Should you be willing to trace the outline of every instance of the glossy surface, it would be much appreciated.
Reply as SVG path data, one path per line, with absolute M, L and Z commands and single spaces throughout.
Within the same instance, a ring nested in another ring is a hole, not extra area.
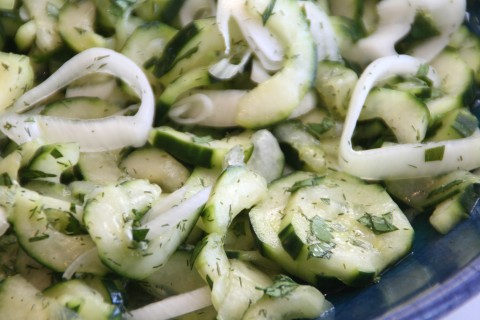
M 468 220 L 463 222 L 447 235 L 441 236 L 430 227 L 427 220 L 421 217 L 414 222 L 416 229 L 416 240 L 411 254 L 384 274 L 380 282 L 362 290 L 353 290 L 328 297 L 333 303 L 336 309 L 335 319 L 436 319 L 446 314 L 474 295 L 480 292 L 480 207 L 477 203 L 476 209 Z

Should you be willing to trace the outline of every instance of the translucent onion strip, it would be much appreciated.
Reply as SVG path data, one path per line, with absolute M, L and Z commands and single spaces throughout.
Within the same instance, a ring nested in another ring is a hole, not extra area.
M 422 12 L 428 15 L 434 25 L 438 30 L 440 34 L 436 36 L 423 40 L 411 50 L 407 52 L 410 55 L 430 61 L 445 48 L 454 32 L 459 28 L 463 21 L 466 8 L 466 0 L 414 0 L 408 1 L 387 0 L 377 3 L 377 9 L 379 17 L 379 22 L 376 31 L 358 42 L 351 55 L 357 62 L 364 63 L 385 56 L 396 54 L 395 44 L 410 31 L 413 22 L 417 13 Z
M 169 117 L 176 122 L 182 124 L 194 124 L 215 127 L 232 127 L 236 126 L 235 119 L 237 112 L 239 99 L 246 94 L 246 91 L 240 90 L 203 90 L 201 91 L 196 91 L 191 95 L 180 100 L 174 104 L 169 112 Z
M 19 98 L 13 106 L 11 110 L 0 117 L 0 129 L 11 139 L 20 144 L 38 138 L 47 143 L 68 142 L 77 141 L 82 152 L 94 152 L 121 148 L 127 146 L 141 146 L 147 141 L 147 137 L 152 125 L 154 110 L 154 98 L 152 90 L 146 77 L 140 68 L 128 58 L 112 50 L 101 48 L 92 48 L 78 54 L 68 61 L 45 81 Z M 24 113 L 46 98 L 75 80 L 92 73 L 106 73 L 117 77 L 124 81 L 139 97 L 141 101 L 137 113 L 133 116 L 125 116 L 117 115 L 100 119 L 84 120 L 78 120 Z
M 220 31 L 225 40 L 227 55 L 231 49 L 229 24 L 232 17 L 237 23 L 245 39 L 262 65 L 266 70 L 273 71 L 279 70 L 282 66 L 284 58 L 285 49 L 278 39 L 263 25 L 260 14 L 253 15 L 248 12 L 244 0 L 219 0 L 217 6 L 217 22 Z
M 7 212 L 6 211 L 1 205 L 0 207 L 0 236 L 3 236 L 8 229 L 9 229 L 10 225 L 8 222 Z
M 414 144 L 395 144 L 376 149 L 362 150 L 354 150 L 352 146 L 352 136 L 359 116 L 368 94 L 378 81 L 393 75 L 416 75 L 421 70 L 425 71 L 425 61 L 404 55 L 379 58 L 369 65 L 360 77 L 352 95 L 340 143 L 339 162 L 343 169 L 349 173 L 367 179 L 388 179 L 432 176 L 458 169 L 472 170 L 480 166 L 480 133 L 479 129 L 471 136 L 462 139 Z M 439 86 L 440 81 L 433 68 L 428 67 L 428 71 L 425 75 L 431 80 L 434 86 Z M 435 157 L 430 156 L 435 153 Z
M 138 309 L 126 313 L 126 319 L 137 320 L 165 320 L 175 318 L 179 316 L 205 308 L 211 305 L 211 295 L 209 287 L 206 286 L 201 288 L 188 292 L 170 297 L 155 303 L 150 304 Z
M 342 59 L 338 45 L 336 41 L 336 36 L 329 18 L 327 14 L 314 2 L 303 1 L 298 3 L 305 12 L 306 17 L 309 22 L 310 30 L 317 49 L 317 60 L 320 61 L 326 60 L 333 61 L 342 61 Z

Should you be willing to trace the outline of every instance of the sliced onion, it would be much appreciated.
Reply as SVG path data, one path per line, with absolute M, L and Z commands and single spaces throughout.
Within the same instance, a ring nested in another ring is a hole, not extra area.
M 209 287 L 206 286 L 201 288 L 188 292 L 170 297 L 160 301 L 145 306 L 138 309 L 127 312 L 126 317 L 127 319 L 136 320 L 167 320 L 205 308 L 211 305 L 211 295 Z
M 339 162 L 345 171 L 357 176 L 367 179 L 390 179 L 432 176 L 458 169 L 471 170 L 480 167 L 480 132 L 478 128 L 473 135 L 462 139 L 412 144 L 395 144 L 376 149 L 364 150 L 354 150 L 352 146 L 352 135 L 361 111 L 368 94 L 375 84 L 385 78 L 394 75 L 416 75 L 420 67 L 425 66 L 425 61 L 404 55 L 379 58 L 367 67 L 359 79 L 352 95 L 340 143 Z M 427 76 L 436 88 L 440 85 L 440 78 L 430 66 Z M 443 156 L 433 159 L 426 160 L 426 155 L 430 150 L 443 151 Z
M 94 274 L 101 275 L 105 274 L 109 271 L 107 267 L 102 263 L 98 255 L 97 247 L 95 247 L 84 252 L 75 259 L 65 270 L 62 276 L 65 279 L 71 279 L 76 272 L 86 272 Z
M 8 229 L 10 225 L 8 221 L 7 213 L 5 209 L 1 206 L 0 207 L 0 236 L 4 235 L 4 234 Z
M 272 71 L 276 71 L 281 68 L 284 58 L 285 48 L 270 31 L 270 30 L 263 25 L 260 14 L 253 15 L 248 12 L 244 0 L 219 0 L 217 7 L 217 15 L 216 17 L 219 29 L 225 40 L 227 48 L 226 53 L 229 53 L 231 47 L 230 44 L 229 23 L 232 18 L 236 21 L 244 38 L 265 69 Z
M 288 119 L 294 119 L 306 114 L 315 108 L 317 104 L 317 95 L 312 91 L 310 91 L 306 93 L 304 97 L 299 104 L 293 111 L 290 115 Z
M 215 15 L 216 7 L 214 0 L 187 0 L 180 9 L 179 14 L 179 19 L 181 26 L 185 26 L 192 21 L 204 17 L 210 17 Z
M 271 76 L 268 72 L 257 59 L 253 59 L 252 62 L 250 79 L 254 82 L 258 84 L 264 82 L 269 79 L 271 78 Z
M 218 79 L 224 80 L 228 80 L 243 72 L 245 66 L 249 60 L 252 54 L 251 50 L 247 49 L 244 53 L 241 60 L 238 64 L 234 64 L 230 61 L 232 57 L 222 59 L 218 62 L 211 66 L 210 65 L 209 71 L 210 75 Z
M 172 106 L 168 116 L 177 123 L 186 124 L 194 124 L 215 127 L 232 127 L 236 126 L 235 119 L 237 112 L 238 102 L 246 93 L 246 91 L 240 90 L 205 90 L 201 91 L 195 91 L 191 96 L 181 99 Z
M 143 224 L 141 228 L 149 230 L 147 237 L 148 240 L 156 238 L 161 236 L 165 236 L 165 230 L 174 228 L 173 225 L 177 225 L 181 221 L 190 217 L 195 210 L 199 210 L 207 201 L 211 192 L 211 187 L 206 187 L 182 202 L 162 213 L 158 215 L 154 213 L 155 218 Z M 175 220 L 175 224 L 171 222 Z
M 323 11 L 319 5 L 313 2 L 306 1 L 302 1 L 298 4 L 304 9 L 306 17 L 309 22 L 310 30 L 317 49 L 317 60 L 320 61 L 326 60 L 333 61 L 343 61 L 336 39 L 336 36 L 329 18 L 325 11 Z
M 141 146 L 147 141 L 148 133 L 151 129 L 154 112 L 154 96 L 148 80 L 140 68 L 128 58 L 112 50 L 104 48 L 91 48 L 78 54 L 68 61 L 45 81 L 22 96 L 16 101 L 11 110 L 0 117 L 0 128 L 7 136 L 18 144 L 24 143 L 38 138 L 47 143 L 70 142 L 74 141 L 79 143 L 82 152 L 92 152 L 116 149 L 128 146 Z M 23 113 L 78 78 L 93 73 L 104 73 L 113 75 L 125 81 L 139 97 L 141 102 L 137 112 L 134 116 L 121 116 L 117 115 L 100 119 L 84 120 L 70 119 L 34 114 Z
M 466 8 L 466 0 L 460 0 L 453 1 L 449 0 L 417 0 L 407 1 L 385 0 L 377 3 L 377 10 L 379 17 L 379 22 L 376 31 L 367 37 L 360 40 L 349 55 L 349 58 L 360 63 L 365 63 L 381 57 L 396 54 L 395 44 L 410 31 L 414 19 L 417 12 L 425 12 L 431 17 L 432 21 L 440 31 L 439 35 L 425 40 L 415 46 L 407 54 L 430 61 L 445 48 L 454 32 L 459 28 L 463 21 Z

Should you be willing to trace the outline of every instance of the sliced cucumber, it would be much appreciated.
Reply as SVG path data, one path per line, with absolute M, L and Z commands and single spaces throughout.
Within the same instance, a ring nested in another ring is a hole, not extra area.
M 112 304 L 104 300 L 104 296 L 100 293 L 83 281 L 78 279 L 60 282 L 50 287 L 43 291 L 43 295 L 54 299 L 66 308 L 71 310 L 81 318 L 84 319 L 105 319 L 107 320 L 122 319 L 122 315 L 120 309 Z
M 197 68 L 194 68 L 185 72 L 167 86 L 158 99 L 156 103 L 155 119 L 154 123 L 159 126 L 164 120 L 164 118 L 170 108 L 177 100 L 180 96 L 189 90 L 198 87 L 210 84 L 212 83 L 212 79 L 206 67 L 201 67 Z
M 125 55 L 142 67 L 150 59 L 158 54 L 158 52 L 163 52 L 168 41 L 176 34 L 177 30 L 169 25 L 157 21 L 145 24 L 140 26 L 130 35 L 121 51 L 121 53 Z
M 60 179 L 63 172 L 77 164 L 80 155 L 79 146 L 77 143 L 59 143 L 55 144 L 45 145 L 39 148 L 27 166 L 21 169 L 20 176 L 23 181 L 38 180 L 47 181 L 55 183 L 60 183 Z
M 120 181 L 125 178 L 126 175 L 119 167 L 120 156 L 118 150 L 113 151 L 97 152 L 81 153 L 76 168 L 84 180 L 99 184 L 106 184 Z
M 246 131 L 240 134 L 218 140 L 214 140 L 209 137 L 199 137 L 190 133 L 178 131 L 170 127 L 162 126 L 153 129 L 150 134 L 149 141 L 152 145 L 165 150 L 180 160 L 191 164 L 210 168 L 215 167 L 222 168 L 224 158 L 228 151 L 239 144 L 244 149 L 247 160 L 252 151 L 253 147 L 250 139 L 251 131 Z
M 316 72 L 316 62 L 315 44 L 310 33 L 308 24 L 297 3 L 289 0 L 280 0 L 275 2 L 265 25 L 287 48 L 286 54 L 287 58 L 284 63 L 283 69 L 266 81 L 260 84 L 242 98 L 239 102 L 236 123 L 243 127 L 252 128 L 265 127 L 278 122 L 287 118 L 300 103 L 313 84 Z M 272 1 L 266 0 L 246 1 L 246 6 L 253 16 L 267 11 Z M 295 33 L 290 32 L 294 26 Z
M 394 263 L 410 251 L 413 238 L 413 230 L 408 221 L 396 204 L 380 185 L 367 184 L 344 174 L 330 173 L 324 177 L 320 177 L 305 181 L 306 186 L 292 191 L 280 226 L 279 237 L 285 250 L 306 269 L 311 268 L 323 276 L 336 278 L 349 285 L 360 286 L 370 283 L 386 268 Z
M 34 51 L 38 58 L 44 58 L 60 48 L 64 44 L 59 33 L 58 22 L 55 16 L 56 16 L 61 8 L 65 4 L 66 0 L 25 0 L 23 3 L 29 14 L 35 23 L 36 27 L 35 44 Z
M 172 255 L 164 266 L 146 278 L 141 282 L 141 286 L 156 297 L 163 299 L 167 297 L 191 291 L 202 287 L 206 284 L 193 267 L 192 256 L 192 250 L 179 249 L 174 253 Z
M 465 26 L 461 26 L 459 29 L 452 37 L 448 46 L 458 51 L 460 56 L 474 72 L 477 83 L 480 79 L 479 75 L 480 67 L 480 57 L 478 54 L 480 51 L 480 39 L 474 34 Z
M 443 118 L 440 121 L 432 136 L 428 137 L 428 141 L 440 141 L 458 139 L 464 138 L 470 136 L 477 130 L 478 126 L 478 120 L 468 109 L 464 108 L 458 108 L 460 109 L 455 109 L 445 114 Z
M 159 248 L 165 239 L 157 238 L 147 243 L 145 236 L 135 236 L 135 228 L 140 233 L 144 230 L 137 227 L 138 221 L 159 197 L 161 191 L 159 187 L 142 180 L 134 180 L 118 185 L 107 185 L 98 189 L 88 198 L 84 210 L 83 220 L 88 231 L 97 247 L 100 258 L 105 264 L 117 272 L 135 279 L 143 279 L 163 264 L 163 250 L 153 252 L 152 247 Z
M 17 188 L 15 194 L 15 206 L 12 207 L 13 212 L 10 213 L 9 219 L 17 236 L 19 242 L 24 250 L 28 252 L 35 260 L 57 272 L 63 272 L 77 258 L 82 254 L 95 246 L 89 235 L 82 234 L 74 235 L 68 235 L 68 225 L 59 223 L 63 220 L 67 221 L 74 218 L 71 217 L 72 204 L 71 203 L 39 195 L 35 192 L 21 188 Z M 85 266 L 78 271 L 91 272 L 96 272 L 96 270 L 90 270 L 89 266 Z
M 323 61 L 318 64 L 316 74 L 315 87 L 319 95 L 322 105 L 335 116 L 341 119 L 343 119 L 346 115 L 351 94 L 359 77 L 353 70 L 338 62 L 333 62 Z
M 394 134 L 399 143 L 417 143 L 423 141 L 426 135 L 430 122 L 430 116 L 429 111 L 425 104 L 414 96 L 407 92 L 383 88 L 378 88 L 370 92 L 360 115 L 359 120 L 369 120 L 375 118 L 381 118 L 387 124 Z
M 96 22 L 96 6 L 94 2 L 89 0 L 79 0 L 81 1 L 68 2 L 62 7 L 58 15 L 58 29 L 60 34 L 66 43 L 75 51 L 80 52 L 93 47 L 109 47 L 109 40 L 94 32 L 94 26 Z
M 267 190 L 267 181 L 261 176 L 243 166 L 229 166 L 224 171 L 215 184 L 209 199 L 205 205 L 201 215 L 204 227 L 207 232 L 211 233 L 215 232 L 221 235 L 225 235 L 232 221 L 242 210 L 250 208 L 262 199 Z
M 442 234 L 446 234 L 452 229 L 461 221 L 469 217 L 468 213 L 464 207 L 461 202 L 462 194 L 457 194 L 451 198 L 444 201 L 437 205 L 429 218 L 429 222 L 436 230 Z
M 462 58 L 459 53 L 453 50 L 445 50 L 437 56 L 430 64 L 436 71 L 442 80 L 442 85 L 441 87 L 445 94 L 457 97 L 459 106 L 469 106 L 473 99 L 474 95 L 475 78 L 473 70 L 468 65 Z
M 203 66 L 207 66 L 217 60 L 217 53 L 225 51 L 225 45 L 214 18 L 207 18 L 193 21 L 175 34 L 167 44 L 160 58 L 152 60 L 146 64 L 154 64 L 153 74 L 161 79 L 158 80 L 164 85 L 167 85 L 177 78 L 186 71 Z
M 273 132 L 279 143 L 280 147 L 285 155 L 286 162 L 295 169 L 302 170 L 307 170 L 315 172 L 323 172 L 327 169 L 328 165 L 322 145 L 320 141 L 308 131 L 306 127 L 301 123 L 297 121 L 290 121 L 288 122 L 284 122 L 274 127 Z
M 473 184 L 480 183 L 480 177 L 470 172 L 462 170 L 457 170 L 452 172 L 435 177 L 411 179 L 387 180 L 385 182 L 388 192 L 394 197 L 402 201 L 412 207 L 419 210 L 423 210 L 431 208 L 456 194 L 461 193 Z
M 190 174 L 190 171 L 181 163 L 164 150 L 154 147 L 145 147 L 133 151 L 124 158 L 119 165 L 120 168 L 126 171 L 129 176 L 138 179 L 148 179 L 150 182 L 158 184 L 164 192 L 170 193 L 178 189 L 184 185 Z
M 2 93 L 0 96 L 0 112 L 2 112 L 27 90 L 33 86 L 34 76 L 33 70 L 30 59 L 28 56 L 4 52 L 0 52 L 0 62 L 2 66 L 0 74 L 0 81 L 2 84 Z
M 3 319 L 36 319 L 41 320 L 62 319 L 74 317 L 74 313 L 64 307 L 54 299 L 49 297 L 45 297 L 41 292 L 19 275 L 16 275 L 8 278 L 0 284 L 0 313 Z
M 121 107 L 117 105 L 96 97 L 73 97 L 55 101 L 46 105 L 41 113 L 44 115 L 54 116 L 73 119 L 96 119 L 110 116 L 121 111 Z

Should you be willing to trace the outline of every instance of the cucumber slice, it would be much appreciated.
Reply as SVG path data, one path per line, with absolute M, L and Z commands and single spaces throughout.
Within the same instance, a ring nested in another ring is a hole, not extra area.
M 96 119 L 111 116 L 123 109 L 117 105 L 96 97 L 73 97 L 55 101 L 46 105 L 40 114 L 54 116 L 72 119 Z
M 394 197 L 402 201 L 412 207 L 418 210 L 423 210 L 431 208 L 457 194 L 461 193 L 472 185 L 480 182 L 480 177 L 470 172 L 462 170 L 457 170 L 452 172 L 435 177 L 411 179 L 387 180 L 385 182 L 388 192 Z
M 118 307 L 113 305 L 105 300 L 101 293 L 97 291 L 82 280 L 76 279 L 68 281 L 60 282 L 50 287 L 43 291 L 43 295 L 54 299 L 66 308 L 71 310 L 76 314 L 83 319 L 102 319 L 109 320 L 122 319 L 121 311 Z
M 96 17 L 96 6 L 94 1 L 82 0 L 83 1 L 68 2 L 62 7 L 58 15 L 58 29 L 60 34 L 63 39 L 71 48 L 77 52 L 83 51 L 89 48 L 98 47 L 110 47 L 109 40 L 94 32 L 94 28 Z
M 446 95 L 450 95 L 456 97 L 459 106 L 469 106 L 475 95 L 475 79 L 474 72 L 462 58 L 459 53 L 453 50 L 444 50 L 433 60 L 432 60 L 430 64 L 436 71 L 442 80 L 442 84 L 441 88 Z
M 353 70 L 338 62 L 323 61 L 318 64 L 316 74 L 315 87 L 319 95 L 320 100 L 323 106 L 335 116 L 341 119 L 343 119 L 346 115 L 351 94 L 359 77 L 357 75 Z
M 284 210 L 284 215 L 280 228 L 279 237 L 285 250 L 306 269 L 310 268 L 327 277 L 334 277 L 351 286 L 361 286 L 372 282 L 383 270 L 397 261 L 410 251 L 413 239 L 413 230 L 408 221 L 396 204 L 380 185 L 368 184 L 347 175 L 332 172 L 325 176 L 304 181 L 305 186 L 293 191 Z
M 16 275 L 8 278 L 0 284 L 0 314 L 6 319 L 36 319 L 41 320 L 74 318 L 74 313 L 63 306 L 53 298 L 46 297 L 37 289 L 19 275 Z
M 47 181 L 55 183 L 60 183 L 60 179 L 63 172 L 77 164 L 80 155 L 79 146 L 77 143 L 59 143 L 57 144 L 44 145 L 38 149 L 28 165 L 19 172 L 20 176 L 23 181 L 38 180 Z
M 423 141 L 426 135 L 430 122 L 430 116 L 429 111 L 425 104 L 414 96 L 407 92 L 383 88 L 378 88 L 371 91 L 368 96 L 363 109 L 359 117 L 359 121 L 368 120 L 375 118 L 381 118 L 393 132 L 399 143 L 417 143 Z
M 323 172 L 327 169 L 328 165 L 321 142 L 309 132 L 303 124 L 297 121 L 290 121 L 288 122 L 284 122 L 274 127 L 273 132 L 279 143 L 280 147 L 285 155 L 286 162 L 295 169 L 302 170 L 306 170 L 316 172 Z
M 95 246 L 89 235 L 69 235 L 67 231 L 68 226 L 60 223 L 62 220 L 67 221 L 74 218 L 71 217 L 72 204 L 64 201 L 39 195 L 35 192 L 19 187 L 15 192 L 15 206 L 12 207 L 13 212 L 10 213 L 9 218 L 19 242 L 23 249 L 37 261 L 55 271 L 62 272 L 79 256 Z M 105 273 L 96 269 L 90 270 L 90 266 L 84 266 L 78 270 L 80 272 Z
M 252 151 L 253 147 L 250 137 L 252 133 L 249 131 L 245 131 L 237 135 L 218 140 L 214 140 L 209 137 L 199 137 L 190 133 L 178 131 L 170 127 L 162 126 L 153 129 L 150 134 L 149 141 L 152 145 L 165 150 L 181 161 L 195 165 L 202 166 L 208 168 L 221 168 L 225 157 L 229 150 L 238 145 L 244 148 L 245 158 L 248 159 Z
M 3 67 L 0 73 L 0 81 L 2 84 L 2 93 L 0 96 L 0 112 L 3 112 L 5 108 L 6 108 L 13 104 L 15 100 L 21 96 L 22 94 L 33 86 L 34 76 L 33 70 L 30 59 L 28 56 L 11 53 L 0 52 L 0 62 Z
M 176 79 L 186 71 L 203 66 L 207 66 L 216 61 L 217 57 L 217 52 L 221 52 L 225 50 L 225 45 L 214 18 L 205 18 L 196 20 L 184 27 L 175 34 L 167 44 L 161 56 L 157 59 L 153 59 L 147 62 L 147 66 L 153 66 L 153 72 L 162 84 L 166 86 Z
M 145 63 L 160 52 L 163 52 L 168 41 L 176 34 L 177 30 L 169 25 L 156 21 L 155 22 L 147 23 L 136 28 L 126 41 L 121 51 L 121 53 L 125 55 L 135 62 L 138 66 L 143 67 Z
M 58 23 L 56 15 L 65 3 L 67 0 L 24 0 L 23 4 L 27 10 L 31 18 L 34 20 L 36 27 L 35 46 L 34 51 L 38 58 L 44 58 L 60 48 L 63 44 L 63 42 L 59 32 Z
M 81 153 L 79 159 L 76 169 L 83 179 L 98 184 L 106 184 L 120 181 L 125 178 L 126 174 L 119 167 L 120 156 L 119 151 L 115 151 L 95 152 Z
M 478 121 L 477 117 L 472 114 L 468 109 L 464 108 L 455 109 L 445 114 L 443 118 L 435 129 L 435 130 L 432 136 L 428 137 L 427 141 L 441 141 L 465 138 L 472 135 L 476 131 L 478 127 Z
M 313 84 L 316 72 L 316 62 L 315 44 L 310 33 L 308 24 L 296 1 L 284 0 L 275 1 L 271 12 L 269 12 L 270 0 L 251 1 L 247 0 L 246 5 L 252 15 L 268 12 L 270 13 L 264 24 L 285 45 L 287 58 L 284 63 L 283 69 L 264 82 L 260 84 L 239 100 L 236 123 L 247 128 L 265 127 L 278 122 L 287 118 L 300 103 Z M 294 26 L 295 32 L 290 32 Z
M 145 147 L 133 151 L 122 160 L 119 167 L 127 172 L 128 175 L 137 179 L 147 179 L 152 183 L 158 184 L 162 189 L 162 191 L 169 193 L 175 191 L 185 184 L 191 172 L 182 164 L 165 151 L 154 147 Z
M 267 191 L 267 181 L 261 176 L 243 166 L 230 166 L 226 168 L 213 187 L 212 192 L 201 214 L 204 228 L 208 233 L 217 233 L 224 236 L 233 219 L 243 210 L 251 207 L 261 200 Z

